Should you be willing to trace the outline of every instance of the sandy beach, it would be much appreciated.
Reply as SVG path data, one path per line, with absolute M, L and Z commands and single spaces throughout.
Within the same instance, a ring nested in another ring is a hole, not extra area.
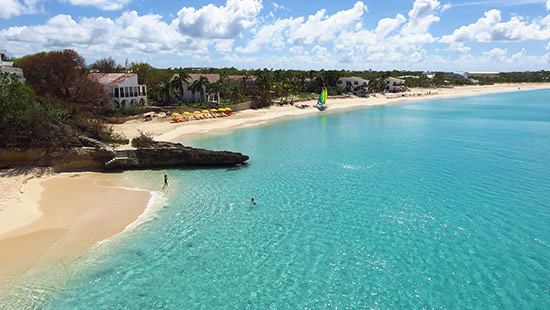
M 152 194 L 148 191 L 127 189 L 122 179 L 115 174 L 108 180 L 96 173 L 67 173 L 54 175 L 50 172 L 31 170 L 24 171 L 11 169 L 0 173 L 0 189 L 3 194 L 0 198 L 0 278 L 8 278 L 24 272 L 36 264 L 44 264 L 53 259 L 69 256 L 121 232 L 144 212 Z M 170 117 L 154 117 L 152 121 L 134 120 L 118 125 L 113 125 L 113 129 L 127 138 L 136 137 L 140 131 L 152 134 L 157 141 L 178 141 L 182 136 L 200 134 L 215 131 L 230 130 L 259 125 L 274 119 L 320 113 L 316 108 L 299 109 L 290 105 L 274 106 L 267 109 L 238 111 L 229 117 L 193 121 L 182 123 L 172 123 Z M 470 96 L 485 94 L 550 88 L 550 83 L 542 84 L 503 84 L 488 86 L 472 86 L 443 89 L 414 89 L 406 94 L 378 95 L 368 98 L 328 99 L 329 113 L 344 109 L 373 107 L 415 101 Z M 300 103 L 311 105 L 315 104 L 315 100 Z
M 113 125 L 114 131 L 128 138 L 138 137 L 140 131 L 151 134 L 157 141 L 177 141 L 181 136 L 194 135 L 215 131 L 231 130 L 263 124 L 268 121 L 284 117 L 291 117 L 316 113 L 320 113 L 314 106 L 316 99 L 299 103 L 310 105 L 310 108 L 299 109 L 291 105 L 279 106 L 275 105 L 265 109 L 240 111 L 229 117 L 197 120 L 181 123 L 171 122 L 172 117 L 154 117 L 152 121 L 132 120 L 122 124 Z M 385 95 L 377 94 L 368 98 L 356 97 L 341 99 L 334 99 L 328 98 L 328 113 L 344 109 L 359 108 L 365 108 L 416 101 L 431 100 L 456 97 L 463 97 L 494 93 L 511 92 L 521 90 L 550 89 L 550 83 L 524 83 L 522 84 L 502 84 L 482 86 L 461 86 L 452 88 L 430 89 L 413 89 L 407 93 L 389 94 Z
M 50 174 L 41 176 L 34 171 L 18 172 L 11 170 L 4 173 L 0 179 L 2 191 L 7 193 L 0 201 L 0 278 L 7 279 L 24 272 L 35 264 L 46 264 L 50 261 L 72 255 L 120 233 L 143 213 L 151 197 L 151 192 L 124 188 L 125 184 L 115 175 L 106 178 L 95 173 L 66 173 L 55 175 Z

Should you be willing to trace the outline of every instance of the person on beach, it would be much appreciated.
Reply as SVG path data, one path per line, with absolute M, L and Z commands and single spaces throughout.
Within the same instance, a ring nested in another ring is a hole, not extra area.
M 251 198 L 251 204 L 255 206 L 256 204 L 255 200 L 253 199 L 255 198 Z
M 168 186 L 168 179 L 167 175 L 164 175 L 164 184 L 163 189 Z

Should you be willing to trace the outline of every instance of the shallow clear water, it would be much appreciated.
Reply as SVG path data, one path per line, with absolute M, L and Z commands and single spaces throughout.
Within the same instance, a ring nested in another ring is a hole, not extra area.
M 550 302 L 550 104 L 550 91 L 545 90 L 423 102 L 288 120 L 226 134 L 216 133 L 205 139 L 186 142 L 197 147 L 234 150 L 250 155 L 250 166 L 233 169 L 177 169 L 168 171 L 170 182 L 167 205 L 151 220 L 86 262 L 59 268 L 59 273 L 71 273 L 69 279 L 54 289 L 33 286 L 20 289 L 26 293 L 19 306 L 28 305 L 42 309 L 357 309 L 417 309 L 428 308 L 471 309 L 548 309 Z M 162 181 L 163 171 L 147 172 L 147 178 Z M 253 197 L 258 201 L 255 207 L 248 202 Z

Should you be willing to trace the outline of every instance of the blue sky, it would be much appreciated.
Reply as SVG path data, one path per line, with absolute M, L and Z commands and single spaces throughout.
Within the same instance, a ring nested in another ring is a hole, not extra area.
M 250 68 L 267 68 L 381 70 L 507 71 L 550 70 L 550 0 L 474 0 L 452 1 L 439 0 L 287 1 L 235 0 L 209 1 L 82 0 L 0 0 L 0 49 L 7 49 L 10 56 L 20 56 L 36 52 L 71 48 L 77 50 L 90 64 L 99 58 L 111 56 L 119 62 L 145 61 L 157 67 L 177 67 L 200 66 Z

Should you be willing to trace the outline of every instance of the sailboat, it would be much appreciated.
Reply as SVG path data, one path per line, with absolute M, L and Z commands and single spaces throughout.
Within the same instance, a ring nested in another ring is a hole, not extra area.
M 322 111 L 326 110 L 327 106 L 326 107 L 326 102 L 328 94 L 328 92 L 326 88 L 323 88 L 319 97 L 318 102 L 315 106 L 316 107 L 320 110 L 318 111 Z

